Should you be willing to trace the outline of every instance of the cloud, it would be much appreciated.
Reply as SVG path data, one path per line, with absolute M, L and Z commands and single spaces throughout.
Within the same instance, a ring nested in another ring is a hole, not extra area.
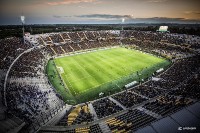
M 61 1 L 47 2 L 48 5 L 56 6 L 57 5 L 64 5 L 71 4 L 84 3 L 90 3 L 98 1 L 96 0 L 61 0 Z
M 55 18 L 68 18 L 82 20 L 91 20 L 91 23 L 94 22 L 98 21 L 102 23 L 121 23 L 122 19 L 125 19 L 125 23 L 199 23 L 200 21 L 199 19 L 195 19 L 177 18 L 159 17 L 140 18 L 135 18 L 131 15 L 121 15 L 103 14 L 85 14 L 87 15 L 83 15 L 65 16 L 52 16 Z
M 63 16 L 57 15 L 53 15 L 53 18 L 69 18 L 73 16 Z
M 151 3 L 162 3 L 167 1 L 169 0 L 149 0 L 146 2 Z
M 186 18 L 175 18 L 161 17 L 154 17 L 150 18 L 139 18 L 140 19 L 144 19 L 148 20 L 149 19 L 149 20 L 162 21 L 169 21 L 180 20 L 184 20 Z
M 80 6 L 79 4 L 78 8 L 87 8 L 84 6 Z
M 62 18 L 62 16 L 55 15 L 52 17 L 57 18 Z
M 134 18 L 133 15 L 120 15 L 104 14 L 91 14 L 87 15 L 77 15 L 73 17 L 86 18 L 92 18 L 107 19 L 117 19 L 115 20 L 119 19 L 134 20 L 143 20 L 158 21 L 178 21 L 186 19 L 184 18 L 175 18 L 159 17 L 143 18 Z
M 200 11 L 186 11 L 183 13 L 188 14 L 193 14 L 200 15 Z
M 52 5 L 50 6 L 62 5 L 75 4 L 82 3 L 92 3 L 97 4 L 102 2 L 99 0 L 3 0 L 1 1 L 0 2 L 0 6 L 10 5 L 25 6 L 25 5 L 27 6 L 38 5 L 36 6 L 41 5 Z
M 118 15 L 104 14 L 90 14 L 88 15 L 77 15 L 74 17 L 87 18 L 94 18 L 109 19 L 123 19 L 121 18 L 129 19 L 134 17 L 131 15 Z
M 131 20 L 131 21 L 138 22 L 143 22 L 141 21 L 148 23 L 199 23 L 200 21 L 199 19 L 193 19 L 179 18 L 175 18 L 161 17 L 152 17 L 150 18 L 136 18 Z
M 199 19 L 193 19 L 179 18 L 175 18 L 161 17 L 154 17 L 150 18 L 136 18 L 135 21 L 139 21 L 137 20 L 142 21 L 149 23 L 199 23 L 200 21 Z

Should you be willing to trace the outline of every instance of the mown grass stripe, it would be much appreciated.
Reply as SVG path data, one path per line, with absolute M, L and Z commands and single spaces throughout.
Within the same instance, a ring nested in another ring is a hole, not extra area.
M 124 86 L 125 84 L 134 80 L 138 80 L 136 73 L 138 71 L 142 73 L 141 78 L 146 78 L 154 72 L 160 67 L 164 67 L 165 65 L 169 65 L 170 63 L 164 59 L 137 51 L 118 47 L 120 48 L 114 48 L 106 50 L 101 50 L 82 54 L 63 57 L 54 59 L 57 65 L 63 68 L 65 73 L 61 74 L 67 85 L 73 94 L 76 93 L 75 97 L 82 100 L 79 101 L 85 101 L 97 97 L 99 92 L 103 91 L 103 92 L 107 93 L 111 90 L 114 92 L 116 91 L 112 89 L 121 90 L 120 88 Z M 156 66 L 157 63 L 160 66 Z M 149 71 L 146 70 L 149 69 Z

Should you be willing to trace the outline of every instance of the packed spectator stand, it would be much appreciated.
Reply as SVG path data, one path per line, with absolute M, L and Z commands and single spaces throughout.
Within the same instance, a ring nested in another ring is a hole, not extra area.
M 153 117 L 147 114 L 146 114 L 143 112 L 136 109 L 137 110 L 130 110 L 126 113 L 122 115 L 118 116 L 114 118 L 112 118 L 106 121 L 106 122 L 113 133 L 114 132 L 128 132 L 133 131 L 139 127 L 155 120 L 157 119 Z
M 107 98 L 103 99 L 97 101 L 93 103 L 93 106 L 96 112 L 98 117 L 100 118 L 111 115 L 112 114 L 122 110 L 122 108 L 120 106 L 116 105 L 117 104 L 113 102 Z
M 68 125 L 67 126 L 79 124 L 86 123 L 93 121 L 93 116 L 92 116 L 88 107 L 88 105 L 81 105 L 83 106 L 78 105 L 78 106 L 74 108 L 69 111 L 68 110 L 62 119 L 61 119 L 57 125 L 60 126 L 64 126 Z
M 8 119 L 17 118 L 20 126 L 24 121 L 26 124 L 21 131 L 26 131 L 33 132 L 37 131 L 64 108 L 65 104 L 62 99 L 49 82 L 45 74 L 45 66 L 49 59 L 53 57 L 60 56 L 78 51 L 91 50 L 97 48 L 117 46 L 122 45 L 153 54 L 158 56 L 162 56 L 172 61 L 172 65 L 164 72 L 153 75 L 160 79 L 159 81 L 153 81 L 151 76 L 148 81 L 141 83 L 137 86 L 123 91 L 114 95 L 93 101 L 92 106 L 96 114 L 97 119 L 104 123 L 104 127 L 96 122 L 95 124 L 94 113 L 87 103 L 84 105 L 77 105 L 67 110 L 65 114 L 55 126 L 67 126 L 75 125 L 74 129 L 67 130 L 67 132 L 97 132 L 97 133 L 106 131 L 115 132 L 128 132 L 135 131 L 153 122 L 169 115 L 199 101 L 200 69 L 200 58 L 196 50 L 200 48 L 199 37 L 194 36 L 154 32 L 132 31 L 121 31 L 119 35 L 110 31 L 82 31 L 80 32 L 72 32 L 52 33 L 37 35 L 38 46 L 33 46 L 31 42 L 23 44 L 21 39 L 14 37 L 0 40 L 0 44 L 1 48 L 0 53 L 1 57 L 0 64 L 1 75 L 5 75 L 12 62 L 22 53 L 28 49 L 33 48 L 30 52 L 26 52 L 15 62 L 10 71 L 8 79 L 6 83 L 6 91 L 7 111 L 14 116 Z M 6 76 L 2 76 L 0 85 L 3 89 L 3 83 Z M 9 131 L 8 127 L 4 126 L 3 131 Z M 3 102 L 4 93 L 2 88 L 1 93 Z M 77 125 L 86 125 L 80 128 Z M 43 128 L 40 132 L 46 132 Z

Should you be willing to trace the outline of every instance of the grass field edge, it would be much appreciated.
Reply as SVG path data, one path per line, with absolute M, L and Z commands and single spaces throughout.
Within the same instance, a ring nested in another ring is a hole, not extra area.
M 60 78 L 61 77 L 57 77 L 59 76 L 59 72 L 58 72 L 56 67 L 53 63 L 53 61 L 54 60 L 50 59 L 47 64 L 46 67 L 46 72 L 48 79 L 50 83 L 54 88 L 54 89 L 62 98 L 65 102 L 74 105 L 72 104 L 77 104 L 77 102 L 75 98 L 72 94 L 67 92 L 66 89 L 67 88 L 60 84 L 63 82 Z M 54 76 L 52 80 L 52 75 L 56 76 L 55 77 Z M 57 73 L 56 74 L 54 73 L 53 72 L 53 71 Z M 70 91 L 69 89 L 68 91 Z
M 91 88 L 84 92 L 76 96 L 75 96 L 77 100 L 77 103 L 87 102 L 88 101 L 93 100 L 97 98 L 98 98 L 100 97 L 95 97 L 93 92 L 95 91 L 93 90 L 98 90 L 96 89 L 104 84 L 110 83 L 116 80 L 116 79 L 114 80 L 112 80 L 97 86 L 98 87 Z M 116 85 L 118 88 L 118 90 L 113 93 L 116 93 L 120 91 L 122 91 L 122 89 L 117 83 Z M 155 56 L 155 55 L 150 54 L 145 52 L 134 49 L 130 49 L 130 50 L 134 50 L 140 52 L 151 55 L 151 56 Z M 161 58 L 165 60 L 165 62 L 166 62 L 170 63 L 168 65 L 172 64 L 169 62 L 171 61 L 164 59 L 166 58 L 156 56 L 158 59 L 159 58 Z M 91 99 L 90 97 L 87 101 L 85 98 L 85 97 L 89 97 L 88 96 L 91 97 L 91 93 L 93 95 Z M 118 78 L 117 79 L 121 79 L 125 76 Z M 133 74 L 127 74 L 127 76 L 131 75 Z M 96 52 L 98 52 L 98 50 L 93 51 Z M 111 49 L 113 48 L 109 48 L 107 49 Z M 85 54 L 87 53 L 82 53 Z M 60 74 L 59 71 L 58 73 Z M 61 74 L 60 76 L 62 77 Z M 114 48 L 116 48 L 115 46 Z M 106 48 L 105 50 L 107 50 Z M 60 58 L 62 58 L 61 56 Z M 68 89 L 70 89 L 69 87 Z M 113 94 L 112 92 L 111 94 Z M 85 95 L 89 95 L 87 96 Z

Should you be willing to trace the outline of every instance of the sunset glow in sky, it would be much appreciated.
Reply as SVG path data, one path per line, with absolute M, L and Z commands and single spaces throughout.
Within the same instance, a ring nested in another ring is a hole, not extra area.
M 0 24 L 20 24 L 20 20 L 19 16 L 23 13 L 26 17 L 26 24 L 62 24 L 85 23 L 94 24 L 98 23 L 102 24 L 111 23 L 121 23 L 122 19 L 126 19 L 124 23 L 158 23 L 162 22 L 171 23 L 200 23 L 200 0 L 1 0 L 0 5 Z

